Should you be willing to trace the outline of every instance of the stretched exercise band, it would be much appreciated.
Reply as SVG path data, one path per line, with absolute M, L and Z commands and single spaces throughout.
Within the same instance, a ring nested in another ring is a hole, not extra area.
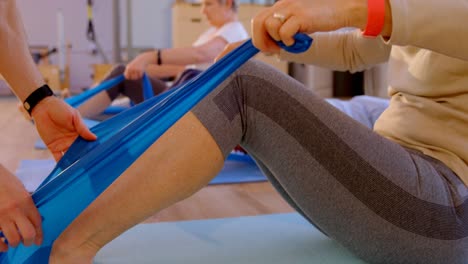
M 92 131 L 98 135 L 98 141 L 90 142 L 78 138 L 48 178 L 47 182 L 34 193 L 32 197 L 43 219 L 43 230 L 44 236 L 42 245 L 26 247 L 22 244 L 0 255 L 0 264 L 14 263 L 35 264 L 48 263 L 51 248 L 54 241 L 67 226 L 101 193 L 120 175 L 155 141 L 171 126 L 245 62 L 255 55 L 258 51 L 249 40 L 213 65 L 204 72 L 184 85 L 161 96 L 153 98 L 93 127 Z M 292 50 L 296 52 L 302 52 L 308 49 L 313 41 L 306 35 L 298 34 Z M 111 132 L 108 136 L 102 131 Z M 291 48 L 282 46 L 287 50 Z
M 82 93 L 78 95 L 65 99 L 66 102 L 73 107 L 77 107 L 85 102 L 95 95 L 103 91 L 107 90 L 124 81 L 125 79 L 123 75 L 121 75 L 116 77 L 102 82 L 97 86 Z M 151 83 L 148 76 L 144 74 L 142 79 L 143 83 L 143 96 L 146 101 L 154 96 L 154 92 L 152 88 Z

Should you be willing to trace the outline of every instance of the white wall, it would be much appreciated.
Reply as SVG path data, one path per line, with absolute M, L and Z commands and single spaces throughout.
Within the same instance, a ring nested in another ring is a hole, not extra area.
M 171 8 L 174 0 L 134 0 L 132 3 L 132 15 L 133 19 L 132 21 L 133 31 L 132 33 L 133 45 L 137 47 L 152 46 L 157 47 L 166 48 L 171 46 Z M 122 41 L 122 46 L 126 46 L 126 24 L 122 23 L 122 33 L 121 37 Z M 122 13 L 126 11 L 126 0 L 120 0 L 122 9 Z

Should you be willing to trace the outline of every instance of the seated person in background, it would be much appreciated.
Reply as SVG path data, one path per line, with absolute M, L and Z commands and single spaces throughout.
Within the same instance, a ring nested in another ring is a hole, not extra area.
M 126 67 L 122 65 L 118 65 L 110 71 L 104 80 L 116 77 L 126 72 L 126 80 L 118 85 L 106 91 L 99 93 L 78 108 L 82 115 L 85 117 L 91 118 L 103 112 L 110 104 L 115 99 L 120 95 L 126 95 L 133 103 L 137 104 L 143 101 L 142 81 L 141 78 L 145 70 L 151 81 L 155 95 L 159 94 L 171 88 L 186 82 L 211 65 L 214 59 L 224 48 L 227 44 L 244 40 L 248 38 L 248 34 L 243 26 L 238 20 L 237 12 L 238 6 L 237 0 L 203 0 L 201 6 L 201 11 L 211 26 L 204 32 L 199 37 L 190 47 L 159 49 L 142 53 L 129 63 Z M 169 87 L 161 78 L 176 77 L 175 82 Z

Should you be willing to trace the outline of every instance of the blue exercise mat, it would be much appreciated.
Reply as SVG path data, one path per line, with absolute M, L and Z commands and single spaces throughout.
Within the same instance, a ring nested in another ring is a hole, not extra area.
M 164 133 L 176 122 L 244 63 L 258 53 L 252 42 L 248 40 L 196 77 L 179 88 L 171 90 L 166 93 L 148 100 L 132 108 L 97 125 L 91 129 L 98 137 L 97 141 L 89 142 L 81 138 L 76 140 L 43 183 L 31 196 L 43 218 L 43 242 L 41 246 L 33 246 L 27 247 L 20 245 L 0 254 L 0 264 L 12 263 L 35 264 L 48 263 L 49 255 L 54 241 L 67 226 L 97 197 Z M 291 52 L 303 52 L 310 47 L 312 40 L 307 35 L 299 34 L 295 36 L 296 43 L 290 47 L 281 46 Z M 81 199 L 76 199 L 78 193 Z
M 220 184 L 243 183 L 266 181 L 267 179 L 265 175 L 261 171 L 249 155 L 231 153 L 227 158 L 222 169 L 218 175 L 210 181 L 209 185 Z
M 115 239 L 100 250 L 94 260 L 94 264 L 152 263 L 193 264 L 221 263 L 226 264 L 351 264 L 366 264 L 346 249 L 324 235 L 297 213 L 290 213 L 245 217 L 147 224 L 140 224 L 130 229 Z
M 249 155 L 233 153 L 228 156 L 223 168 L 217 176 L 209 183 L 210 185 L 223 184 L 244 183 L 266 181 L 267 179 Z M 45 178 L 47 177 L 56 165 L 55 159 L 40 159 L 38 160 L 21 160 L 15 174 L 22 182 L 26 189 L 30 192 L 34 192 Z

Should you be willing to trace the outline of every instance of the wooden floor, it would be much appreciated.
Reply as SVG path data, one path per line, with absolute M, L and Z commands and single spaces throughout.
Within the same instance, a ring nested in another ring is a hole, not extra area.
M 238 184 L 207 186 L 191 197 L 147 219 L 146 222 L 152 222 L 186 220 L 247 216 L 276 213 L 292 212 L 293 210 L 276 192 L 272 186 L 267 182 L 261 183 Z M 33 125 L 24 119 L 17 109 L 17 101 L 15 97 L 0 97 L 0 163 L 14 173 L 21 159 L 45 159 L 52 158 L 50 154 L 47 150 L 38 150 L 34 149 L 34 144 L 39 137 Z

